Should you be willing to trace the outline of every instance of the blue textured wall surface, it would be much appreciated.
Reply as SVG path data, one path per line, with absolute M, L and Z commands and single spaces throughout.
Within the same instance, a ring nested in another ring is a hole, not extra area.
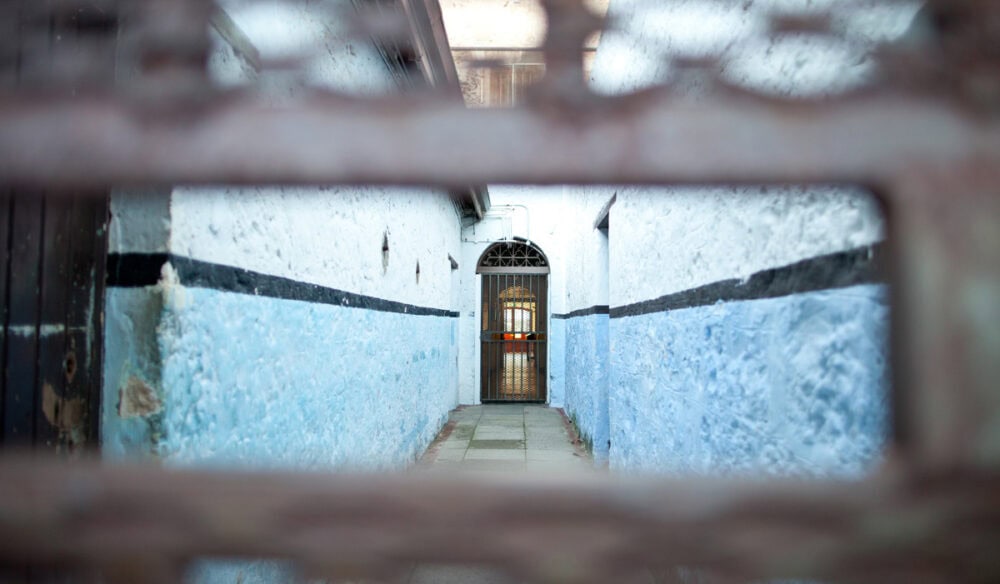
M 611 442 L 610 464 L 613 469 L 681 473 L 756 473 L 859 477 L 878 461 L 888 434 L 888 309 L 884 285 L 865 285 L 776 298 L 725 303 L 611 320 L 611 377 L 610 388 Z
M 168 463 L 300 468 L 396 468 L 405 466 L 421 454 L 440 428 L 454 404 L 454 318 L 419 316 L 245 295 L 206 289 L 175 286 L 167 290 L 157 333 L 161 366 L 162 405 L 155 444 L 156 453 Z M 105 444 L 123 443 L 122 424 L 105 424 Z
M 122 416 L 121 401 L 129 380 L 137 380 L 156 391 L 160 378 L 160 365 L 159 348 L 156 337 L 162 311 L 162 295 L 157 287 L 138 288 L 109 288 L 106 293 L 105 308 L 103 383 L 101 406 L 101 453 L 110 459 L 139 458 L 153 454 L 159 420 L 159 414 Z
M 416 459 L 432 440 L 455 404 L 452 380 L 456 372 L 450 358 L 454 319 L 446 317 L 420 316 L 259 297 L 201 289 L 183 289 L 183 297 L 168 303 L 161 334 L 164 386 L 172 389 L 166 395 L 161 454 L 173 461 L 249 462 L 255 465 L 373 468 L 402 467 Z
M 591 441 L 595 462 L 599 463 L 608 460 L 608 442 L 610 437 L 608 396 L 609 386 L 609 315 L 597 314 L 566 319 L 565 347 L 566 373 L 566 409 L 585 439 Z
M 550 317 L 548 325 L 548 402 L 551 407 L 564 407 L 566 403 L 566 362 L 564 348 L 565 330 L 566 332 L 565 320 Z

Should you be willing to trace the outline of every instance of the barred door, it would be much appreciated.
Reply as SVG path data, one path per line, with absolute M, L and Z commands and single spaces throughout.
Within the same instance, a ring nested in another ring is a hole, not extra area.
M 549 269 L 544 255 L 536 248 L 525 242 L 511 241 L 494 244 L 484 254 L 476 271 L 482 275 L 481 353 L 481 402 L 542 402 L 546 401 L 547 351 L 547 276 Z

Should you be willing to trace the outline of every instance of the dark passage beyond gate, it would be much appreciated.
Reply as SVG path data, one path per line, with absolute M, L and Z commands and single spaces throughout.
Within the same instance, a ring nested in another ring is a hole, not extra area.
M 494 243 L 482 256 L 477 271 L 482 277 L 481 348 L 481 402 L 542 402 L 546 401 L 547 327 L 547 285 L 548 263 L 541 251 L 527 243 L 518 241 Z

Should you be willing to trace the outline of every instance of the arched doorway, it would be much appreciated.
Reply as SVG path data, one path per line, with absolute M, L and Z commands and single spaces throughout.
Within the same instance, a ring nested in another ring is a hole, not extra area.
M 481 350 L 481 402 L 545 402 L 547 397 L 547 276 L 550 270 L 546 257 L 538 248 L 525 241 L 514 240 L 495 243 L 484 252 L 477 265 L 477 273 L 482 275 Z

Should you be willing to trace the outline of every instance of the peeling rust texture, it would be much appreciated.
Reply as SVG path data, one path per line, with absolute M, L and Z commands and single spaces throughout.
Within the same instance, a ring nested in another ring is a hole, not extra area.
M 995 319 L 1000 290 L 1000 1 L 930 0 L 924 9 L 929 31 L 920 42 L 875 52 L 883 76 L 848 94 L 809 101 L 748 94 L 713 75 L 710 56 L 699 61 L 706 94 L 689 101 L 668 85 L 617 98 L 593 95 L 581 77 L 581 42 L 602 23 L 573 0 L 542 0 L 551 25 L 542 49 L 549 68 L 521 108 L 473 111 L 428 90 L 375 100 L 318 92 L 277 108 L 256 94 L 212 87 L 204 70 L 210 12 L 202 0 L 153 2 L 85 2 L 109 20 L 126 7 L 136 26 L 113 51 L 139 72 L 115 86 L 81 66 L 34 68 L 29 58 L 0 37 L 0 55 L 23 64 L 18 85 L 0 83 L 0 182 L 82 194 L 86 187 L 132 184 L 362 183 L 461 186 L 490 183 L 593 184 L 854 182 L 875 189 L 886 204 L 892 267 L 894 428 L 889 464 L 870 480 L 846 484 L 557 480 L 477 483 L 452 477 L 338 477 L 311 475 L 211 474 L 128 466 L 73 465 L 0 456 L 0 562 L 63 565 L 124 575 L 142 564 L 144 579 L 170 579 L 180 565 L 196 557 L 287 557 L 319 576 L 376 574 L 418 561 L 503 564 L 526 578 L 586 583 L 614 581 L 624 570 L 680 565 L 707 569 L 731 581 L 777 578 L 862 582 L 1000 582 L 1000 330 Z M 153 389 L 134 377 L 121 389 L 122 417 L 149 415 L 161 407 Z M 71 428 L 83 413 L 47 387 L 41 404 L 49 423 Z M 774 30 L 827 34 L 823 18 L 775 20 Z M 35 11 L 75 5 L 60 2 L 0 4 L 0 23 L 15 6 Z M 46 30 L 50 19 L 31 12 L 19 32 Z

